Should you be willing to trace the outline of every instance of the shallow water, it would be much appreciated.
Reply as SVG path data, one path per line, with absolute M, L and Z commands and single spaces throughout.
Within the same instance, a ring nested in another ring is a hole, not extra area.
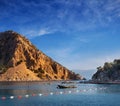
M 120 106 L 120 85 L 112 84 L 114 85 L 102 84 L 81 84 L 77 83 L 77 88 L 71 89 L 58 89 L 56 88 L 59 83 L 60 85 L 60 82 L 13 82 L 11 83 L 0 83 L 0 106 Z

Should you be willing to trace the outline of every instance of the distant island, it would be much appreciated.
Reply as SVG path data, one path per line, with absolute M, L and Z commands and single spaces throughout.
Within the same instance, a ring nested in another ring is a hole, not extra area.
M 95 83 L 120 83 L 120 59 L 116 59 L 112 62 L 108 63 L 107 61 L 102 68 L 101 66 L 97 68 L 97 72 L 92 76 L 92 82 Z
M 11 30 L 3 32 L 0 33 L 0 81 L 32 81 L 51 80 L 76 80 L 83 79 L 83 77 L 69 70 L 65 67 L 55 61 L 49 57 L 45 55 L 42 51 L 38 50 L 30 41 L 23 36 Z

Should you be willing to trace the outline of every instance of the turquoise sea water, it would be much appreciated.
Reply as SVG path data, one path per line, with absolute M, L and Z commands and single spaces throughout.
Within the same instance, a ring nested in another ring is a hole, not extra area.
M 14 82 L 10 83 L 0 83 L 0 106 L 120 106 L 120 85 L 113 84 L 107 85 L 109 84 L 81 84 L 77 83 L 77 88 L 73 89 L 58 89 L 56 88 L 59 83 L 60 85 L 60 82 L 19 82 Z

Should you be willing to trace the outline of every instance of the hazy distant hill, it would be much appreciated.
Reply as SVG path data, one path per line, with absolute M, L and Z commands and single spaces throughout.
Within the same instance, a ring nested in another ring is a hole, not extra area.
M 97 81 L 120 81 L 120 59 L 118 59 L 114 60 L 114 61 L 110 63 L 106 62 L 102 68 L 101 66 L 97 68 L 97 72 L 92 76 L 92 80 Z
M 53 60 L 35 47 L 30 41 L 21 35 L 15 32 L 11 31 L 7 31 L 5 32 L 1 32 L 0 35 L 0 81 L 16 81 L 41 80 L 59 80 L 63 79 L 65 80 L 74 79 L 74 80 L 78 79 L 82 79 L 82 78 L 79 74 L 75 74 L 75 73 L 69 70 Z

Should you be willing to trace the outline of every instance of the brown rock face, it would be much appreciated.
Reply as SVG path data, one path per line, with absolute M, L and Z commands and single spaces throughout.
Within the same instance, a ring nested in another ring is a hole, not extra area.
M 105 63 L 103 67 L 101 67 L 101 66 L 97 68 L 97 72 L 92 76 L 92 80 L 94 81 L 101 82 L 116 82 L 114 81 L 118 82 L 119 81 L 120 83 L 120 59 L 115 59 L 114 61 L 109 63 L 107 62 Z
M 30 78 L 33 80 L 42 80 L 40 79 L 47 80 L 61 80 L 61 79 L 65 80 L 74 79 L 74 80 L 78 79 L 82 79 L 82 78 L 79 74 L 75 74 L 75 73 L 70 71 L 66 68 L 61 65 L 53 60 L 49 57 L 47 56 L 42 52 L 38 50 L 35 46 L 31 44 L 31 42 L 24 37 L 17 33 L 12 31 L 8 31 L 0 33 L 0 74 L 1 72 L 0 76 L 1 80 L 5 80 L 4 75 L 4 73 L 6 77 L 7 72 L 9 75 L 8 71 L 13 70 L 13 71 L 17 68 L 18 70 L 18 65 L 21 69 L 19 73 L 20 74 L 21 76 L 20 78 L 17 78 L 14 76 L 17 74 L 13 74 L 10 76 L 12 77 L 7 79 L 12 80 L 17 80 L 15 79 L 22 80 L 29 80 L 29 78 Z M 26 76 L 25 74 L 23 79 L 22 76 L 22 75 L 21 73 L 27 74 Z M 27 73 L 27 71 L 33 73 Z M 26 72 L 24 71 L 25 69 L 26 71 Z M 27 77 L 25 79 L 25 76 Z M 32 75 L 34 77 L 32 78 Z M 23 68 L 20 67 L 25 67 Z M 16 78 L 12 78 L 13 77 L 14 77 Z M 29 76 L 27 76 L 28 75 L 29 74 Z M 17 76 L 19 77 L 19 75 Z

